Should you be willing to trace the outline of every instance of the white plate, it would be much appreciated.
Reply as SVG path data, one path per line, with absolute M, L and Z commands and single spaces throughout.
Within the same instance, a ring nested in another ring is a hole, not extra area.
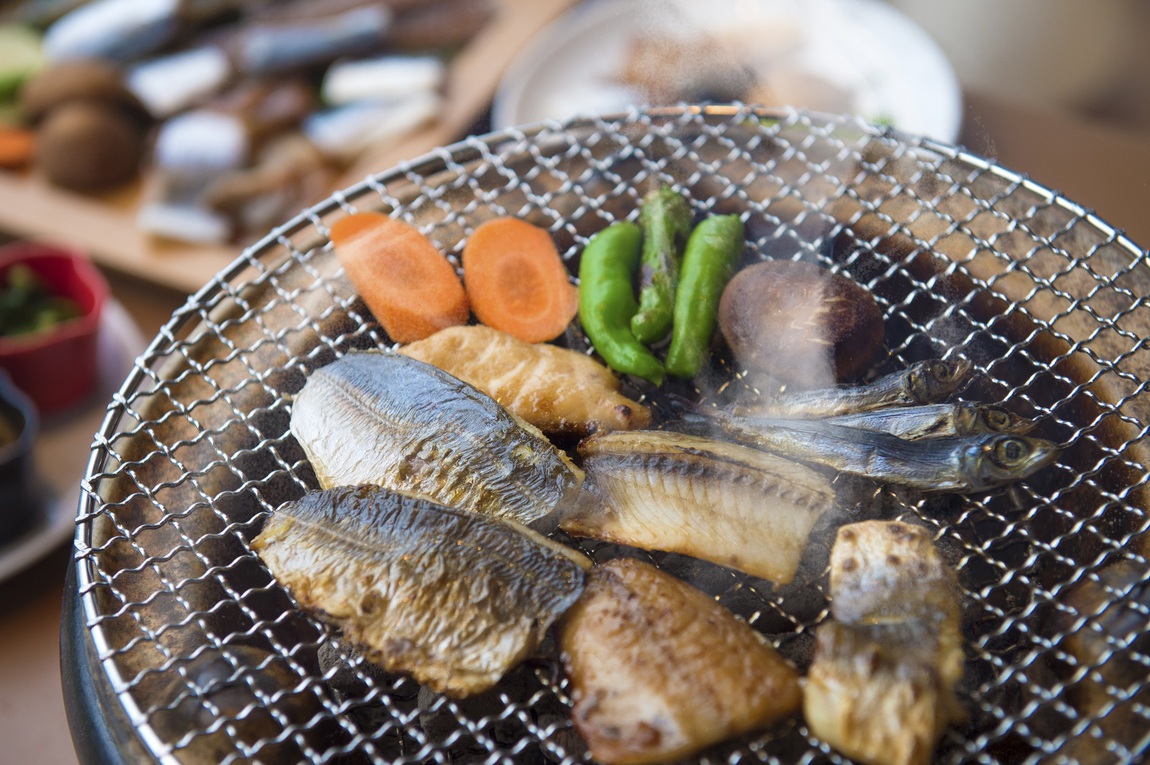
M 814 75 L 850 93 L 855 113 L 871 121 L 886 120 L 904 132 L 955 143 L 961 126 L 961 90 L 953 68 L 934 40 L 903 14 L 878 0 L 666 0 L 601 0 L 580 6 L 556 20 L 513 60 L 495 93 L 491 124 L 499 129 L 543 120 L 617 111 L 641 103 L 642 96 L 618 81 L 632 41 L 644 31 L 658 28 L 673 35 L 687 28 L 706 29 L 725 40 L 736 36 L 745 43 L 739 50 L 752 51 L 764 61 L 748 64 L 770 77 L 770 67 Z M 811 107 L 795 98 L 789 105 Z
M 73 535 L 80 493 L 80 483 L 85 473 L 93 439 L 105 416 L 108 402 L 123 383 L 135 360 L 146 347 L 146 341 L 123 306 L 113 299 L 104 304 L 98 338 L 99 375 L 97 388 L 85 401 L 74 409 L 45 419 L 34 448 L 34 463 L 42 500 L 33 510 L 32 524 L 23 534 L 0 548 L 0 581 L 7 579 L 39 560 Z

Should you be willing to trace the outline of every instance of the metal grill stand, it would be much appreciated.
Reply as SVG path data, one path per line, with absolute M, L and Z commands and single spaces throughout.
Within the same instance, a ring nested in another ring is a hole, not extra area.
M 329 223 L 355 209 L 380 209 L 413 222 L 453 258 L 478 222 L 497 215 L 520 215 L 548 229 L 573 270 L 588 237 L 615 219 L 636 217 L 642 193 L 653 183 L 673 183 L 704 213 L 738 213 L 746 221 L 751 257 L 804 259 L 819 263 L 870 289 L 884 311 L 887 355 L 875 374 L 927 357 L 968 358 L 980 376 L 965 396 L 1002 403 L 1065 447 L 1058 463 L 1011 489 L 963 498 L 919 496 L 872 485 L 855 487 L 843 512 L 907 520 L 927 527 L 963 582 L 967 665 L 960 693 L 971 719 L 947 733 L 936 754 L 938 762 L 1127 762 L 1148 749 L 1148 592 L 1145 431 L 1149 418 L 1150 273 L 1139 249 L 1088 211 L 1023 178 L 955 148 L 846 120 L 736 106 L 634 111 L 623 116 L 504 131 L 439 150 L 332 197 L 272 233 L 201 290 L 161 331 L 109 406 L 83 485 L 65 641 L 70 713 L 83 759 L 113 762 L 581 762 L 587 757 L 569 723 L 567 685 L 553 660 L 530 661 L 483 698 L 458 702 L 426 692 L 409 679 L 382 675 L 341 644 L 334 630 L 297 608 L 247 546 L 270 510 L 316 486 L 310 468 L 287 431 L 291 397 L 313 370 L 350 350 L 389 344 L 342 276 L 326 237 Z M 805 669 L 813 630 L 826 613 L 826 534 L 816 534 L 796 583 L 778 589 L 723 569 L 663 555 L 649 559 L 707 590 Z M 797 721 L 706 752 L 701 761 L 840 762 Z M 737 370 L 722 366 L 697 389 L 673 391 L 707 400 L 751 384 Z M 659 393 L 646 392 L 657 414 L 667 413 Z M 587 348 L 575 330 L 565 342 Z

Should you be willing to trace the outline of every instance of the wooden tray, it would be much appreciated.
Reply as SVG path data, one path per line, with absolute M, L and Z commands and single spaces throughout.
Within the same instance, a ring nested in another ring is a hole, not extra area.
M 196 245 L 158 239 L 136 227 L 141 183 L 104 195 L 83 195 L 56 188 L 34 174 L 0 173 L 0 230 L 15 237 L 42 238 L 76 246 L 89 252 L 96 263 L 184 292 L 195 292 L 239 255 L 241 247 Z M 444 109 L 439 119 L 400 142 L 363 155 L 341 179 L 340 187 L 351 185 L 369 175 L 461 138 L 487 107 L 506 66 L 535 33 L 576 0 L 497 0 L 497 11 L 485 28 L 451 61 L 446 84 Z

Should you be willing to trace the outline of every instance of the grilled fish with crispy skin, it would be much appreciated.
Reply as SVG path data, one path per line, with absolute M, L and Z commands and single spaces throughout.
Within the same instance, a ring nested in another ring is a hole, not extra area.
M 821 515 L 831 508 L 836 494 L 825 477 L 809 468 L 759 450 L 701 437 L 666 431 L 631 431 L 593 435 L 578 446 L 588 478 L 578 501 L 560 512 L 560 526 L 569 533 L 647 549 L 677 552 L 723 565 L 779 583 L 789 583 L 794 577 L 810 531 Z
M 618 558 L 592 568 L 584 594 L 560 622 L 560 641 L 563 661 L 573 687 L 573 722 L 596 760 L 610 765 L 672 761 L 685 757 L 715 743 L 771 724 L 796 713 L 802 700 L 798 673 L 760 635 L 702 592 L 648 564 L 629 558 Z
M 506 333 L 481 325 L 446 328 L 427 338 L 399 348 L 398 353 L 432 364 L 486 393 L 506 408 L 546 433 L 575 436 L 607 430 L 622 430 L 647 427 L 651 421 L 650 409 L 620 394 L 620 380 L 611 370 L 583 353 L 544 343 L 526 343 Z
M 938 553 L 925 530 L 902 522 L 867 521 L 840 528 L 830 561 L 831 620 L 817 627 L 815 654 L 804 689 L 804 712 L 811 732 L 851 758 L 870 765 L 926 765 L 944 729 L 965 716 L 954 690 L 962 675 L 963 660 L 957 578 Z
M 584 474 L 538 430 L 478 390 L 434 366 L 393 352 L 366 351 L 350 353 L 312 373 L 292 404 L 290 431 L 305 451 L 322 488 L 372 483 L 405 493 L 421 495 L 445 505 L 531 524 L 547 518 L 562 501 L 575 495 Z
M 340 626 L 349 642 L 364 646 L 367 658 L 391 671 L 406 672 L 435 690 L 462 697 L 485 690 L 536 648 L 550 624 L 580 596 L 589 562 L 585 557 L 515 523 L 450 508 L 374 486 L 359 486 L 312 492 L 275 510 L 252 545 L 280 584 L 286 587 L 303 607 L 317 611 Z

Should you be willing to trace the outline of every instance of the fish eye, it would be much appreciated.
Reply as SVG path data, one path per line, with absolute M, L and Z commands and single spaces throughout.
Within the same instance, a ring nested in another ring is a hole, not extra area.
M 953 370 L 950 365 L 943 361 L 933 361 L 926 370 L 930 375 L 943 381 L 947 380 L 953 375 Z
M 936 385 L 947 385 L 950 375 L 950 367 L 946 362 L 938 360 L 930 360 L 917 369 L 911 371 L 908 378 L 911 387 L 918 388 L 933 389 Z
M 1002 429 L 1010 425 L 1010 415 L 1003 410 L 995 408 L 989 408 L 984 411 L 988 424 L 997 429 Z
M 1025 442 L 1016 438 L 1008 438 L 998 442 L 995 447 L 995 453 L 996 461 L 1005 464 L 1011 464 L 1019 462 L 1028 456 L 1029 450 Z

